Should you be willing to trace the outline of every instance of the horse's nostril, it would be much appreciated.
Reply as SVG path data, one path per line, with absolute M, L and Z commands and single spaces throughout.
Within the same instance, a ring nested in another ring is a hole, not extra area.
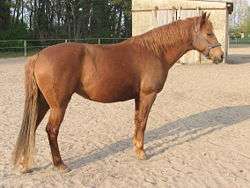
M 222 53 L 221 58 L 222 59 L 224 59 L 224 55 Z

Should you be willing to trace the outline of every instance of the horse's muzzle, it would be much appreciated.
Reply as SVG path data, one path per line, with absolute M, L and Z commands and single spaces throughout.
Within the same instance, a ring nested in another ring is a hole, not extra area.
M 218 64 L 222 63 L 224 59 L 224 55 L 219 56 L 221 57 L 217 57 L 213 59 L 213 63 Z

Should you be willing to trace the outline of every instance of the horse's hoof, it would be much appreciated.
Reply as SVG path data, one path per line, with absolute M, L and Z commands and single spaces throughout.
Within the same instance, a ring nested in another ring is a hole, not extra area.
M 147 158 L 147 157 L 144 151 L 142 150 L 136 150 L 136 156 L 138 160 L 146 160 Z
M 21 172 L 23 174 L 32 173 L 34 171 L 31 169 L 21 169 L 20 173 Z
M 21 164 L 21 165 L 14 166 L 14 169 L 18 171 L 20 172 L 18 173 L 24 174 L 33 172 L 33 170 L 29 167 L 25 166 Z
M 60 164 L 62 165 L 55 166 L 57 170 L 61 171 L 59 172 L 67 173 L 71 171 L 71 169 L 64 164 Z

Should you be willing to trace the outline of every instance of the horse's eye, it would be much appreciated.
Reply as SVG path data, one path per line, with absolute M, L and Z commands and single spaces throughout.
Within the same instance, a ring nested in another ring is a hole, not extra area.
M 208 36 L 211 37 L 215 34 L 212 33 L 207 33 Z

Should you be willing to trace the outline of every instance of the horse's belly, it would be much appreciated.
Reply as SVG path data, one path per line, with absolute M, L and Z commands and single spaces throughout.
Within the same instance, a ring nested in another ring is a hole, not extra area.
M 103 82 L 93 81 L 90 83 L 82 83 L 80 88 L 78 92 L 77 93 L 88 99 L 95 101 L 107 103 L 122 101 L 133 99 L 136 97 L 136 90 L 132 84 L 125 83 L 126 81 L 118 83 L 115 81 L 107 81 Z
M 81 82 L 80 90 L 82 95 L 91 100 L 108 103 L 110 102 L 114 102 L 127 100 L 135 98 L 137 91 L 138 80 L 138 76 L 135 72 L 135 70 L 131 63 L 127 63 L 109 58 L 105 56 L 102 58 L 98 56 L 95 59 L 91 56 L 85 56 L 82 69 Z

